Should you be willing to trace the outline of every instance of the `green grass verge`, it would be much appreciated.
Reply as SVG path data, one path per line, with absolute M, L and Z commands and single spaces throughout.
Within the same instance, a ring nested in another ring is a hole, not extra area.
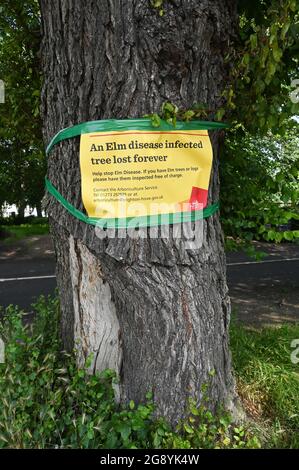
M 265 444 L 271 447 L 299 448 L 299 401 L 298 397 L 299 387 L 299 363 L 294 364 L 291 359 L 292 351 L 296 357 L 293 341 L 298 340 L 297 349 L 299 345 L 299 325 L 285 325 L 278 328 L 265 328 L 259 331 L 251 331 L 233 322 L 231 329 L 231 345 L 234 367 L 237 380 L 239 394 L 249 415 L 255 420 L 256 424 L 264 435 Z M 297 355 L 299 361 L 299 351 Z

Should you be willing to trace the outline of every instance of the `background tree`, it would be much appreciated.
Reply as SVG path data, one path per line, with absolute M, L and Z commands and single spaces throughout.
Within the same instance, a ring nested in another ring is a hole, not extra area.
M 291 128 L 282 136 L 270 134 L 263 136 L 253 136 L 247 133 L 231 132 L 226 141 L 225 149 L 222 156 L 221 173 L 222 190 L 221 195 L 221 218 L 225 234 L 227 235 L 227 247 L 237 249 L 240 245 L 240 241 L 262 240 L 276 242 L 296 240 L 299 236 L 298 226 L 299 176 L 299 140 L 298 133 L 291 123 Z M 239 239 L 239 243 L 234 242 Z
M 37 208 L 40 214 L 41 208 L 41 201 L 44 191 L 44 178 L 46 167 L 41 132 L 41 124 L 39 112 L 40 89 L 41 83 L 40 64 L 38 53 L 40 45 L 40 19 L 38 2 L 33 0 L 22 1 L 12 0 L 3 0 L 1 4 L 0 27 L 0 78 L 5 82 L 5 103 L 0 105 L 0 206 L 5 203 L 17 205 L 20 216 L 24 215 L 24 210 L 27 205 Z
M 299 100 L 297 88 L 297 99 L 291 99 L 290 93 L 296 96 L 294 79 L 298 78 L 299 22 L 299 2 L 295 0 L 282 1 L 278 0 L 249 1 L 238 0 L 239 20 L 239 35 L 226 59 L 231 65 L 230 81 L 225 89 L 226 106 L 217 111 L 217 117 L 227 118 L 232 125 L 221 159 L 221 173 L 222 189 L 221 196 L 222 218 L 225 234 L 229 237 L 227 246 L 231 248 L 238 246 L 230 237 L 247 242 L 256 239 L 279 242 L 298 239 L 298 231 L 289 229 L 298 227 L 294 222 L 298 219 L 299 164 L 298 145 L 298 119 L 289 119 L 299 113 Z M 288 224 L 293 219 L 293 225 Z
M 269 130 L 276 134 L 283 134 L 290 126 L 289 117 L 299 112 L 299 104 L 290 99 L 291 84 L 293 79 L 297 78 L 298 70 L 299 26 L 299 0 L 267 0 L 248 2 L 244 0 L 238 0 L 239 20 L 239 34 L 238 41 L 234 43 L 230 53 L 226 59 L 231 65 L 231 81 L 224 94 L 226 98 L 226 109 L 219 110 L 220 115 L 229 118 L 231 122 L 244 127 L 251 133 L 265 134 Z

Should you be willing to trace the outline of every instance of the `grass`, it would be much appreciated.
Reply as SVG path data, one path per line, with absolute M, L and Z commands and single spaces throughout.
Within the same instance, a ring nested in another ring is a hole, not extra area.
M 4 239 L 5 243 L 10 243 L 30 236 L 34 236 L 48 234 L 49 230 L 48 223 L 31 224 L 27 224 L 15 225 L 2 225 L 1 228 L 6 235 Z
M 285 325 L 278 328 L 265 328 L 259 331 L 251 331 L 233 322 L 231 329 L 231 347 L 238 391 L 248 415 L 255 421 L 256 425 L 264 436 L 265 446 L 272 447 L 299 448 L 299 401 L 298 397 L 299 387 L 299 364 L 294 364 L 291 360 L 291 353 L 295 351 L 291 346 L 292 341 L 299 338 L 299 325 Z

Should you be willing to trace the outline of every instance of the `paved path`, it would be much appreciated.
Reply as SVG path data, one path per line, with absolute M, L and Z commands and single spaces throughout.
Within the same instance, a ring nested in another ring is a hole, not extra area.
M 258 270 L 252 265 L 233 266 L 228 268 L 228 282 L 233 311 L 239 321 L 245 324 L 258 327 L 281 324 L 285 322 L 295 323 L 299 322 L 299 261 L 281 261 L 271 264 L 266 264 L 258 266 Z
M 256 262 L 241 253 L 232 253 L 227 256 L 227 268 L 228 282 L 234 311 L 242 322 L 258 326 L 288 321 L 292 322 L 299 321 L 299 245 L 285 244 L 280 246 L 268 245 L 262 245 L 261 249 L 267 252 L 267 256 L 260 262 Z M 11 304 L 17 304 L 27 312 L 31 311 L 31 303 L 41 294 L 47 295 L 53 293 L 56 287 L 54 254 L 49 237 L 43 237 L 43 245 L 32 237 L 31 244 L 20 250 L 10 246 L 0 246 L 0 305 L 5 307 Z

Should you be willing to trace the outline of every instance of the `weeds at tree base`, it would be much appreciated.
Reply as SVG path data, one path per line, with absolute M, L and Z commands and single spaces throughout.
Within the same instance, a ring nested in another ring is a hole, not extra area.
M 280 411 L 266 428 L 260 426 L 260 416 L 254 424 L 234 425 L 228 412 L 220 411 L 214 415 L 208 409 L 208 386 L 202 387 L 203 398 L 199 408 L 190 398 L 188 417 L 178 425 L 175 431 L 162 419 L 153 418 L 154 404 L 152 394 L 147 394 L 147 403 L 137 405 L 132 401 L 126 406 L 121 407 L 116 404 L 114 398 L 113 384 L 116 379 L 114 372 L 109 370 L 90 376 L 85 369 L 77 369 L 73 355 L 62 352 L 58 333 L 59 309 L 57 298 L 42 298 L 33 306 L 36 313 L 35 321 L 31 327 L 25 327 L 22 322 L 22 312 L 11 306 L 5 311 L 0 328 L 0 335 L 5 343 L 5 364 L 0 364 L 0 390 L 2 401 L 0 412 L 0 448 L 169 448 L 257 448 L 261 446 L 278 447 L 282 442 L 286 445 L 298 446 L 293 434 L 295 421 L 284 420 L 287 410 L 276 405 L 275 412 Z M 242 350 L 252 341 L 251 333 L 244 332 L 236 334 L 233 326 L 232 337 L 233 354 L 239 358 L 235 363 L 242 398 L 254 401 L 254 387 L 248 367 L 247 352 Z M 262 413 L 268 413 L 271 402 L 269 389 L 267 399 L 262 405 Z M 272 400 L 279 399 L 278 391 L 275 387 L 277 372 L 273 376 L 272 384 L 274 393 Z M 285 426 L 283 439 L 281 433 L 282 426 Z M 255 400 L 259 399 L 265 400 L 257 394 Z M 258 391 L 259 381 L 255 386 Z M 285 436 L 289 434 L 289 442 Z

